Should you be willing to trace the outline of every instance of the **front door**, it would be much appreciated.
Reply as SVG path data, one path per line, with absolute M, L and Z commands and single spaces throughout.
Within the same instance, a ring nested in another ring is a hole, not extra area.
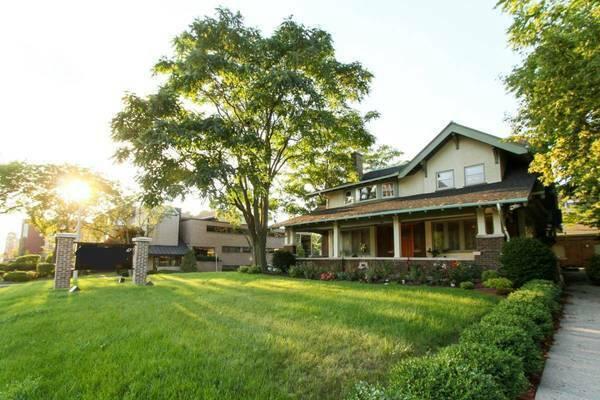
M 394 245 L 393 228 L 391 224 L 389 225 L 378 225 L 376 230 L 377 238 L 377 254 L 376 252 L 377 257 L 394 257 Z
M 425 240 L 425 233 L 424 222 L 417 222 L 415 223 L 402 223 L 401 228 L 401 247 L 402 257 L 426 257 Z

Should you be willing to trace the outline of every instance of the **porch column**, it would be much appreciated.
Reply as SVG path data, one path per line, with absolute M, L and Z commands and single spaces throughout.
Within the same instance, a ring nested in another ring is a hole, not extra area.
M 330 258 L 334 257 L 333 252 L 333 230 L 329 230 L 327 231 L 328 239 L 327 243 L 328 247 L 328 257 Z
M 340 231 L 338 221 L 333 222 L 333 252 L 332 254 L 334 258 L 338 258 L 339 256 Z
M 398 258 L 401 257 L 401 224 L 398 216 L 396 215 L 394 216 L 393 217 L 393 231 L 394 253 L 394 258 Z
M 493 209 L 492 211 L 493 225 L 493 234 L 496 235 L 503 235 L 501 217 L 499 212 L 497 209 Z
M 369 227 L 369 252 L 372 257 L 374 257 L 377 255 L 376 250 L 376 228 L 374 225 Z
M 480 208 L 479 207 L 476 211 L 477 221 L 477 226 L 478 230 L 477 235 L 480 236 L 486 235 L 486 231 L 485 216 L 484 209 Z
M 136 237 L 132 239 L 134 245 L 133 258 L 132 262 L 133 274 L 133 283 L 136 285 L 145 285 L 146 281 L 148 266 L 148 256 L 149 246 L 152 239 L 148 237 Z
M 295 245 L 295 231 L 293 227 L 286 227 L 285 230 L 285 245 L 287 246 L 291 246 Z
M 56 258 L 54 284 L 54 289 L 69 289 L 70 287 L 71 272 L 73 256 L 73 245 L 78 234 L 66 233 L 58 233 L 56 236 L 56 248 L 55 250 Z

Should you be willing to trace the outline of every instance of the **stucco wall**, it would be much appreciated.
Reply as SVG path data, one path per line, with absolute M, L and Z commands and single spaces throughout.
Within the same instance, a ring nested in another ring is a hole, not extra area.
M 153 230 L 152 235 L 152 245 L 161 245 L 176 246 L 178 243 L 179 228 L 179 224 L 180 218 L 179 211 L 174 210 L 173 212 L 163 218 L 156 226 Z

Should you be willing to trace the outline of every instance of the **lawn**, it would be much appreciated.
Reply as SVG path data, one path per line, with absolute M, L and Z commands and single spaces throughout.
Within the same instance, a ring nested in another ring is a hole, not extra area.
M 212 399 L 247 398 L 264 399 L 295 398 L 332 399 L 343 398 L 358 380 L 383 381 L 389 367 L 402 358 L 431 351 L 456 340 L 459 332 L 491 309 L 497 299 L 480 293 L 460 289 L 372 285 L 350 282 L 321 282 L 234 273 L 193 273 L 185 274 L 152 275 L 153 287 L 135 287 L 129 282 L 119 285 L 114 277 L 91 276 L 78 280 L 82 291 L 75 294 L 51 290 L 51 281 L 30 282 L 0 289 L 0 398 L 9 393 L 29 392 L 24 398 L 47 399 Z

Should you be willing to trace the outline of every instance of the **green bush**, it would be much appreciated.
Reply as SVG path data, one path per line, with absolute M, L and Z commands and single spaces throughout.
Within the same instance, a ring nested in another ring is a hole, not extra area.
M 535 279 L 544 279 L 556 281 L 557 277 L 557 261 L 556 257 L 550 248 L 539 240 L 530 238 L 515 238 L 503 244 L 500 261 L 502 265 L 501 270 L 502 275 L 513 281 L 516 287 L 519 287 L 528 281 Z
M 483 372 L 473 364 L 459 362 L 450 354 L 441 353 L 435 356 L 428 356 L 406 359 L 392 369 L 388 394 L 392 399 L 427 400 L 467 399 L 472 400 L 506 400 L 503 390 L 493 377 Z
M 36 270 L 39 276 L 42 277 L 46 277 L 51 275 L 54 273 L 55 265 L 51 263 L 39 263 L 37 266 Z
M 40 261 L 41 257 L 40 255 L 25 255 L 16 258 L 10 265 L 14 270 L 29 271 L 35 271 L 37 265 Z
M 520 358 L 523 363 L 525 373 L 530 374 L 535 373 L 540 371 L 543 364 L 540 346 L 534 342 L 529 333 L 517 326 L 501 325 L 485 325 L 479 324 L 465 330 L 460 338 L 460 343 L 478 343 L 487 346 L 494 346 L 511 354 Z
M 600 255 L 593 255 L 585 267 L 585 271 L 588 278 L 593 284 L 600 285 Z
M 483 282 L 484 287 L 496 289 L 497 294 L 507 294 L 512 291 L 513 283 L 509 279 L 505 278 L 493 278 L 487 280 Z
M 489 269 L 491 270 L 486 270 L 482 272 L 481 277 L 481 281 L 485 282 L 486 280 L 498 278 L 500 277 L 497 270 Z
M 471 290 L 475 288 L 475 286 L 473 282 L 469 281 L 464 281 L 460 283 L 460 288 L 463 289 Z
M 6 273 L 5 273 L 3 277 L 4 281 L 13 282 L 25 282 L 36 279 L 38 274 L 34 271 L 11 271 Z
M 195 253 L 193 250 L 189 250 L 183 257 L 181 265 L 181 271 L 184 272 L 197 272 L 196 257 Z
M 343 272 L 336 272 L 335 275 L 337 280 L 344 280 L 348 281 L 351 280 L 351 274 L 347 272 Z
M 492 377 L 501 389 L 508 399 L 514 399 L 525 391 L 528 386 L 528 382 L 524 374 L 522 361 L 517 357 L 507 352 L 492 346 L 488 346 L 477 343 L 465 343 L 449 346 L 441 350 L 441 354 L 448 357 L 458 363 L 465 365 L 470 365 L 474 367 L 479 371 Z
M 457 284 L 461 282 L 468 281 L 473 281 L 478 280 L 481 276 L 481 267 L 477 266 L 477 265 L 459 262 L 454 265 L 451 264 L 448 270 L 449 272 L 449 279 Z
M 291 267 L 290 268 L 288 272 L 288 273 L 290 277 L 299 278 L 305 277 L 304 276 L 304 267 L 300 265 L 296 265 Z
M 378 385 L 372 385 L 362 381 L 357 383 L 353 389 L 353 392 L 345 400 L 388 400 L 389 398 L 386 394 L 385 390 L 382 386 Z
M 6 272 L 14 270 L 14 269 L 10 264 L 6 263 L 0 263 L 0 271 Z
M 254 266 L 249 266 L 248 271 L 249 274 L 258 274 L 262 273 L 262 270 L 260 266 L 252 265 Z
M 244 265 L 238 267 L 238 272 L 243 273 L 248 273 L 250 268 L 250 266 Z
M 54 261 L 54 253 L 51 253 L 47 255 L 45 261 L 47 263 L 54 263 L 55 259 Z
M 273 266 L 280 269 L 284 272 L 287 272 L 290 267 L 296 264 L 296 259 L 295 255 L 288 251 L 284 250 L 276 250 L 273 254 L 272 262 Z

